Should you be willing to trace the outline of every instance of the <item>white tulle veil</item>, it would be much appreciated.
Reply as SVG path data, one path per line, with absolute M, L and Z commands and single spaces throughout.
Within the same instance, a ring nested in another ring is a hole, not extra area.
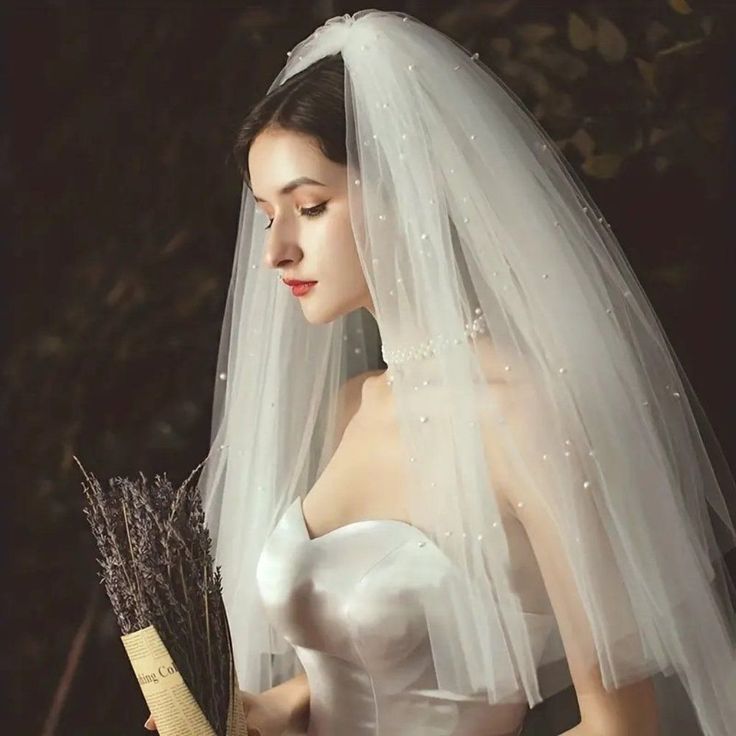
M 306 494 L 333 455 L 339 388 L 354 375 L 388 365 L 396 415 L 407 459 L 411 521 L 432 540 L 431 552 L 451 560 L 457 572 L 453 595 L 427 602 L 426 617 L 439 688 L 461 694 L 483 692 L 491 703 L 518 700 L 534 705 L 572 684 L 563 633 L 574 629 L 577 662 L 598 668 L 607 689 L 654 675 L 664 715 L 685 697 L 705 736 L 736 734 L 736 617 L 723 554 L 736 545 L 736 533 L 726 504 L 736 498 L 735 484 L 702 408 L 611 228 L 552 142 L 511 91 L 479 60 L 443 34 L 402 13 L 368 10 L 331 19 L 293 49 L 270 90 L 325 56 L 341 53 L 344 64 L 347 168 L 352 224 L 376 318 L 362 308 L 321 326 L 306 323 L 297 300 L 261 262 L 267 220 L 244 185 L 235 257 L 222 334 L 214 403 L 212 451 L 200 484 L 223 582 L 241 689 L 259 692 L 301 671 L 292 649 L 271 627 L 258 596 L 254 572 L 265 539 L 293 499 Z M 518 577 L 484 445 L 492 436 L 523 482 L 521 515 L 546 528 L 559 564 L 572 584 L 570 605 L 553 606 L 544 576 Z M 481 340 L 490 341 L 516 391 L 513 415 L 490 381 Z

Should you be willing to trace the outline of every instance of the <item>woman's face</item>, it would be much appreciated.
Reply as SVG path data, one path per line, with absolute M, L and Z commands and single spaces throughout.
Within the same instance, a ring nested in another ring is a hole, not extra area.
M 270 220 L 262 264 L 279 272 L 279 278 L 316 282 L 304 295 L 291 297 L 299 300 L 305 318 L 312 324 L 326 323 L 363 306 L 373 313 L 373 306 L 358 256 L 350 219 L 347 185 L 347 168 L 326 158 L 313 138 L 296 132 L 270 128 L 260 133 L 254 140 L 249 150 L 248 165 L 252 189 L 257 204 Z

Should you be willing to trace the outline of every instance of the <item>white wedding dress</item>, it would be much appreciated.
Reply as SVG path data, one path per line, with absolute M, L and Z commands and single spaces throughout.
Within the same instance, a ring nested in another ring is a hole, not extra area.
M 447 558 L 420 529 L 400 520 L 362 520 L 342 526 L 314 539 L 310 538 L 299 496 L 286 510 L 264 545 L 257 567 L 258 592 L 272 624 L 293 647 L 307 675 L 310 689 L 310 720 L 306 736 L 517 736 L 521 730 L 528 703 L 489 704 L 483 694 L 472 697 L 439 690 L 435 677 L 424 609 L 425 605 L 440 605 L 445 586 L 456 572 Z M 535 631 L 534 654 L 540 656 L 552 623 L 550 615 L 529 614 L 529 621 Z

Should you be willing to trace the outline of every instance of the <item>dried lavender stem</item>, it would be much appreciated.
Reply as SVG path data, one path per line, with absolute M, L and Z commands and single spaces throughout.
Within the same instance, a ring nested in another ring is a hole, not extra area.
M 123 500 L 121 503 L 125 525 L 126 530 L 126 534 L 133 566 L 133 571 L 136 582 L 136 587 L 138 591 L 138 601 L 142 601 L 142 587 L 140 584 L 136 560 L 131 541 L 128 521 L 125 501 Z

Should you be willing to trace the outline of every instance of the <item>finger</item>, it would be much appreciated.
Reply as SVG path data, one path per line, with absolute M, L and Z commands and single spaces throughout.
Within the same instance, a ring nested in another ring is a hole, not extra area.
M 243 713 L 247 715 L 253 703 L 253 701 L 248 693 L 244 691 L 240 691 L 240 701 Z
M 239 690 L 239 694 L 241 699 L 245 704 L 249 706 L 253 702 L 254 698 L 254 694 L 253 694 L 248 691 L 243 690 Z
M 151 713 L 149 716 L 145 723 L 144 722 L 144 727 L 149 730 L 156 730 L 155 721 Z

